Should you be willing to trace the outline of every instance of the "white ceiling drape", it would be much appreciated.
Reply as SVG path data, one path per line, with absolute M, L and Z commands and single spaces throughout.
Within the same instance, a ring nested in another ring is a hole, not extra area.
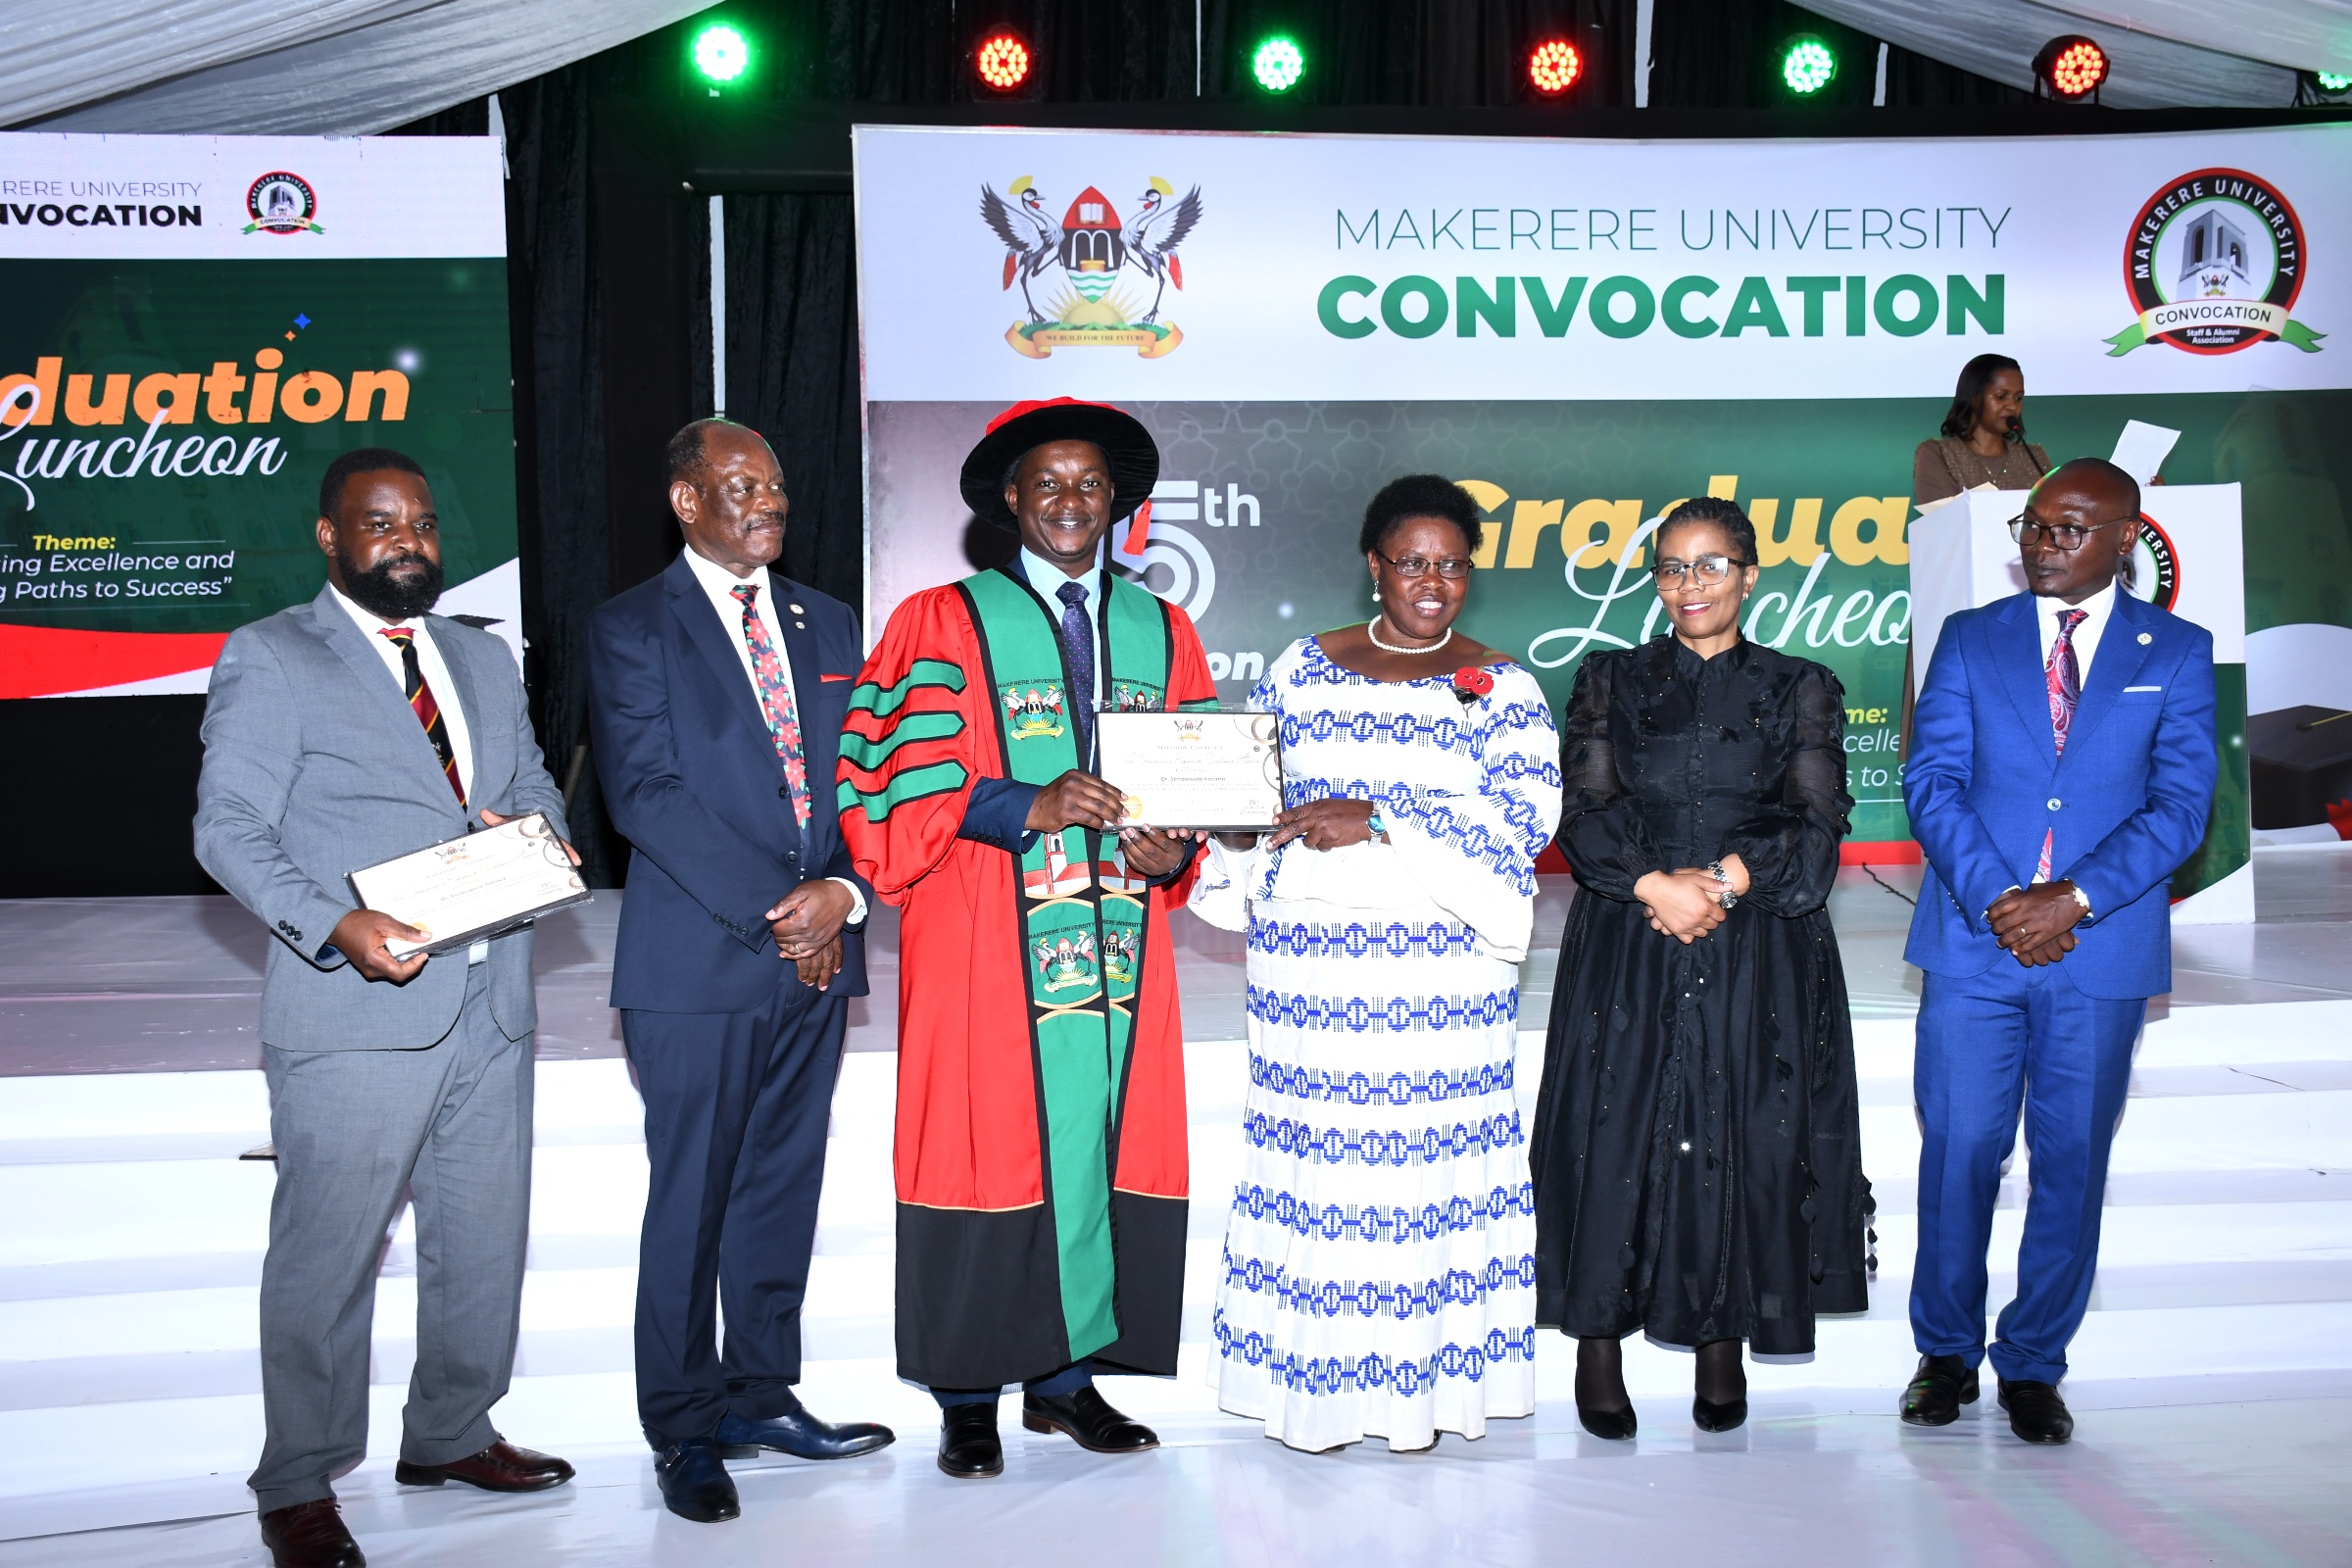
M 0 33 L 0 123 L 28 128 L 113 132 L 358 134 L 375 133 L 550 71 L 705 10 L 710 0 L 54 0 L 38 6 L 18 4 Z
M 1801 0 L 1805 7 L 1899 46 L 2021 89 L 2033 87 L 2032 59 L 2048 38 L 2077 31 L 2093 37 L 2110 58 L 2110 74 L 2099 95 L 2103 105 L 2131 109 L 2181 107 L 2286 107 L 2294 101 L 2297 70 L 2332 67 L 2352 73 L 2352 4 L 2344 0 L 2228 0 L 2205 11 L 2174 0 L 2119 0 L 2060 6 L 2022 0 Z M 2335 41 L 2322 57 L 2294 58 L 2304 38 L 2331 30 Z M 2294 62 L 2293 69 L 2266 57 L 2247 57 L 2256 45 Z M 2237 53 L 2202 45 L 2227 38 Z M 2335 19 L 2330 29 L 2315 24 L 2322 16 Z
M 567 64 L 706 9 L 708 0 L 0 0 L 7 17 L 0 28 L 0 125 L 114 132 L 361 134 L 379 131 Z M 1802 0 L 1809 9 L 1924 55 L 2019 87 L 2031 87 L 2031 59 L 2047 37 L 2080 30 L 2098 38 L 2114 65 L 2101 101 L 2120 108 L 2284 106 L 2293 101 L 2297 70 L 2352 71 L 2352 0 L 2079 0 L 2063 5 L 2024 0 Z

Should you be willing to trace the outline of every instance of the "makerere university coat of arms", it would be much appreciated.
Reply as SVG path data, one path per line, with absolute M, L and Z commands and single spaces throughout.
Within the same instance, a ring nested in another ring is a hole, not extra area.
M 1159 318 L 1168 285 L 1184 288 L 1183 267 L 1176 251 L 1201 217 L 1200 187 L 1178 199 L 1170 182 L 1154 175 L 1137 201 L 1133 222 L 1125 223 L 1101 190 L 1091 185 L 1076 195 L 1056 227 L 1032 176 L 1014 179 L 1004 196 L 984 185 L 980 215 L 1005 248 L 1001 286 L 1007 291 L 1019 283 L 1030 318 L 1007 329 L 1006 343 L 1026 358 L 1044 359 L 1059 346 L 1133 346 L 1143 358 L 1164 357 L 1183 341 L 1180 328 Z M 1062 287 L 1040 305 L 1041 278 L 1058 268 Z M 1120 285 L 1129 268 L 1142 274 L 1134 292 Z M 1148 310 L 1141 289 L 1151 288 Z

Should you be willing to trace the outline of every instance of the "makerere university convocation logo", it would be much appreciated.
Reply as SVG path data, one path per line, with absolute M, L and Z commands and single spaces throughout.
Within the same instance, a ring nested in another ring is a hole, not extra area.
M 246 204 L 251 221 L 240 231 L 249 234 L 259 231 L 281 235 L 325 232 L 314 220 L 318 203 L 313 186 L 300 175 L 281 170 L 261 174 L 248 189 Z
M 1035 178 L 1023 174 L 1002 194 L 984 185 L 979 215 L 1005 249 L 1000 287 L 1007 291 L 1019 284 L 1029 318 L 1006 329 L 1005 342 L 1023 357 L 1042 360 L 1060 347 L 1132 347 L 1147 360 L 1163 357 L 1179 347 L 1184 333 L 1161 316 L 1168 288 L 1184 289 L 1184 272 L 1178 250 L 1203 212 L 1198 185 L 1179 199 L 1169 181 L 1153 175 L 1131 208 L 1132 220 L 1124 222 L 1108 198 L 1092 184 L 1077 194 L 1056 224 Z
M 2126 287 L 2139 315 L 2132 324 L 2108 339 L 2112 358 L 2156 341 L 2195 354 L 2228 354 L 2273 339 L 2308 353 L 2319 351 L 2321 334 L 2289 317 L 2302 284 L 2306 262 L 2305 231 L 2286 198 L 2265 180 L 2242 171 L 2207 168 L 2171 181 L 2144 204 L 2127 239 L 2124 262 Z

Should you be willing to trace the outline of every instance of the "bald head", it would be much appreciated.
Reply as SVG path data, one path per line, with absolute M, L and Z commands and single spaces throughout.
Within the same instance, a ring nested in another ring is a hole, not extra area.
M 2140 512 L 2140 486 L 2131 474 L 2109 461 L 2095 458 L 2077 458 L 2059 466 L 2035 485 L 2036 496 L 2063 487 L 2098 508 L 2102 516 L 2134 516 Z
M 2108 587 L 2136 541 L 2140 499 L 2138 484 L 2130 474 L 2106 460 L 2086 458 L 2070 461 L 2043 477 L 2031 493 L 2021 520 L 2028 524 L 2020 539 L 2021 564 L 2033 594 L 2078 604 Z

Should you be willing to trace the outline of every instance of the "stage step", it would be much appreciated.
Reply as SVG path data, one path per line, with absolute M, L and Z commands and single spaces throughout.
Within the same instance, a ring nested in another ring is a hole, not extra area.
M 0 1478 L 0 1496 L 245 1471 L 259 1432 L 255 1305 L 274 1167 L 234 1157 L 268 1138 L 266 1098 L 258 1072 L 15 1078 L 0 1102 L 0 1445 L 42 1457 Z M 2352 1322 L 2352 1002 L 2180 1008 L 2149 1025 L 2118 1141 L 2093 1314 L 2075 1349 L 2077 1377 L 2195 1376 L 2339 1367 Z M 532 1237 L 515 1389 L 502 1414 L 522 1441 L 557 1447 L 629 1441 L 630 1302 L 645 1174 L 636 1098 L 621 1060 L 545 1061 L 539 1066 Z M 891 1377 L 893 1055 L 863 1052 L 847 1057 L 837 1095 L 807 1320 L 810 1384 L 833 1408 L 922 1420 L 922 1402 Z M 1909 1102 L 1910 1021 L 1873 1018 L 1856 1025 L 1867 1164 L 1878 1196 L 1881 1274 L 1867 1317 L 1824 1322 L 1814 1362 L 1758 1370 L 1758 1393 L 1843 1390 L 1884 1402 L 1911 1362 L 1904 1309 L 1917 1130 Z M 1235 1170 L 1247 1051 L 1238 1040 L 1187 1046 L 1196 1172 L 1185 1322 L 1186 1361 L 1202 1365 L 1224 1207 Z M 379 1283 L 374 1363 L 375 1446 L 387 1451 L 414 1348 L 413 1220 L 404 1214 Z M 2028 1155 L 2021 1147 L 1994 1228 L 1994 1298 L 2005 1298 L 2025 1197 Z M 1687 1363 L 1647 1347 L 1628 1361 L 1639 1396 L 1687 1388 Z M 1213 1410 L 1203 1385 L 1145 1384 L 1129 1396 L 1139 1410 Z M 1532 1107 L 1543 1038 L 1522 1035 L 1521 1101 Z M 141 1432 L 137 1477 L 122 1474 L 122 1436 Z M 1572 1359 L 1547 1344 L 1544 1386 Z

